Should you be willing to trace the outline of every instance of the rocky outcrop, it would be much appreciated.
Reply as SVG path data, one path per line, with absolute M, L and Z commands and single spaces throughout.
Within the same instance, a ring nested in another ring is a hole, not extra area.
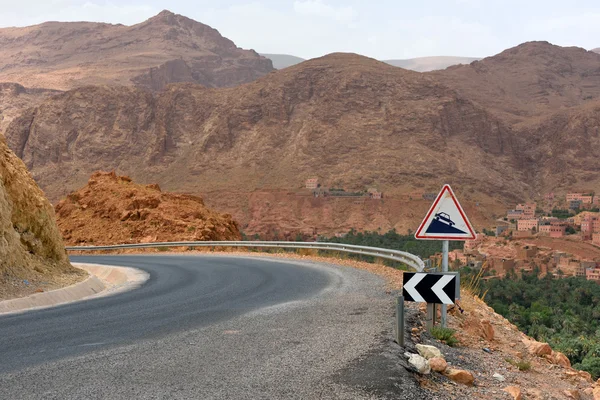
M 16 282 L 40 280 L 54 280 L 58 275 L 78 273 L 70 264 L 56 223 L 53 208 L 27 171 L 23 163 L 7 147 L 4 139 L 0 134 L 0 299 L 13 296 Z
M 43 89 L 27 88 L 19 84 L 15 83 L 0 82 L 0 135 L 10 123 L 26 109 L 37 106 L 45 100 L 57 94 L 61 91 Z
M 133 183 L 129 177 L 117 175 L 113 172 L 98 172 L 93 174 L 86 186 L 70 195 L 56 205 L 59 226 L 66 242 L 70 244 L 108 244 L 168 241 L 241 240 L 237 224 L 230 216 L 217 213 L 207 208 L 200 197 L 188 195 L 162 192 L 158 185 L 140 185 Z

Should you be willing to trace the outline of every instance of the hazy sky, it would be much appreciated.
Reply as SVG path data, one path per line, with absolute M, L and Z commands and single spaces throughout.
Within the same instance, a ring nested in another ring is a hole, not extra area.
M 592 0 L 368 0 L 111 0 L 0 0 L 0 27 L 30 25 L 49 20 L 68 21 L 99 21 L 131 25 L 142 21 L 165 9 L 184 15 L 214 27 L 241 47 L 265 53 L 286 53 L 309 58 L 337 51 L 354 52 L 380 59 L 405 58 L 435 55 L 485 56 L 495 54 L 507 48 L 529 40 L 546 40 L 558 45 L 591 48 L 600 47 L 600 0 Z

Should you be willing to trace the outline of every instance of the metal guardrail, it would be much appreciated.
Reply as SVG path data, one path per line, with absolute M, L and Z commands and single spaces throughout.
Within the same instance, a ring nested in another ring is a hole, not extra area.
M 125 249 L 148 248 L 171 247 L 247 247 L 258 248 L 262 247 L 269 248 L 310 249 L 336 251 L 377 257 L 402 263 L 412 268 L 418 272 L 424 271 L 425 265 L 422 259 L 417 256 L 406 252 L 381 248 L 369 247 L 335 243 L 317 242 L 297 242 L 275 241 L 197 241 L 195 242 L 163 242 L 149 243 L 127 244 L 100 246 L 77 246 L 65 247 L 69 251 L 96 251 Z

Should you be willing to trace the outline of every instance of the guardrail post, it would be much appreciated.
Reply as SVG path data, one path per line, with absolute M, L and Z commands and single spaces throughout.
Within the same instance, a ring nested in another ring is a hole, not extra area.
M 400 346 L 404 347 L 405 342 L 404 338 L 405 334 L 405 326 L 404 303 L 404 296 L 398 296 L 396 300 L 396 341 Z

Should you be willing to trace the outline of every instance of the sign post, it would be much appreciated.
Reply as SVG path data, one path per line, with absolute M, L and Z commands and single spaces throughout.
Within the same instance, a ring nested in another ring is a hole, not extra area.
M 476 239 L 476 234 L 465 213 L 449 185 L 444 185 L 442 189 L 415 234 L 415 239 L 426 240 L 442 240 L 442 273 L 448 273 L 449 240 L 463 241 Z M 442 301 L 441 314 L 441 325 L 445 328 L 447 321 L 447 303 Z

